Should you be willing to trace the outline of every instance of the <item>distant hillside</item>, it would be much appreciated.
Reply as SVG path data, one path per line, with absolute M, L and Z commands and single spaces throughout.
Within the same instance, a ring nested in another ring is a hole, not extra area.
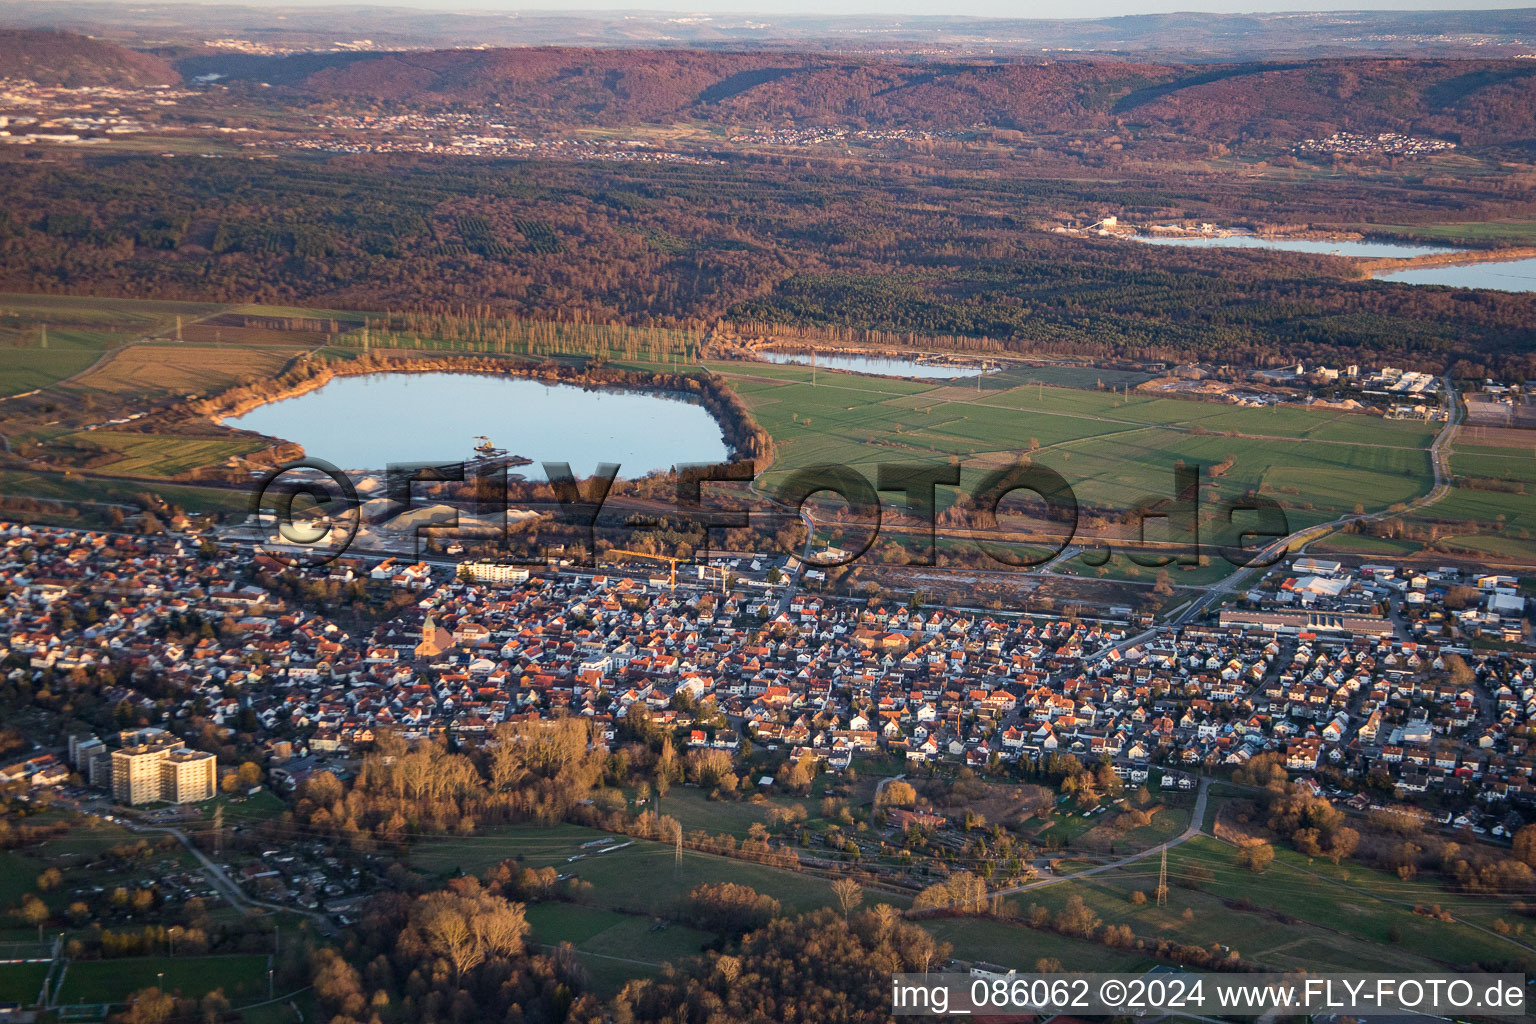
M 392 50 L 527 46 L 642 47 L 878 54 L 917 53 L 952 56 L 1060 53 L 1119 55 L 1146 61 L 1293 59 L 1335 56 L 1505 57 L 1527 52 L 1536 33 L 1536 10 L 1286 12 L 1264 14 L 1177 13 L 1098 18 L 1040 18 L 970 17 L 945 14 L 746 13 L 756 4 L 740 4 L 743 13 L 678 15 L 683 4 L 656 4 L 653 9 L 599 10 L 600 5 L 541 5 L 550 9 L 507 11 L 443 9 L 454 5 L 399 7 L 265 0 L 259 5 L 249 2 L 128 4 L 118 0 L 0 0 L 0 23 L 20 27 L 64 27 L 148 47 L 181 46 L 201 49 L 204 39 L 231 36 L 294 49 L 327 50 L 339 40 L 366 38 Z
M 49 30 L 0 30 L 0 77 L 29 78 L 45 84 L 76 87 L 91 85 L 145 86 L 178 83 L 181 76 L 162 59 L 76 34 Z
M 846 124 L 876 128 L 961 129 L 977 123 L 1033 131 L 1112 130 L 1127 126 L 1221 139 L 1298 139 L 1343 130 L 1434 135 L 1473 145 L 1528 146 L 1536 139 L 1536 62 L 1525 60 L 1336 59 L 1211 65 L 1143 63 L 1104 59 L 915 62 L 910 60 L 688 50 L 632 50 L 548 47 L 365 54 L 309 54 L 288 58 L 240 58 L 220 66 L 235 79 L 259 80 L 327 99 L 393 101 L 426 106 L 499 104 L 518 123 L 607 124 L 700 120 L 747 128 L 784 125 Z M 212 58 L 201 58 L 198 71 L 216 66 Z

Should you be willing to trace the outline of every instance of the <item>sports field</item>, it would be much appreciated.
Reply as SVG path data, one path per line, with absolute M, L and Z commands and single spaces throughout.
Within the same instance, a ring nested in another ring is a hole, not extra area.
M 195 957 L 142 957 L 92 961 L 73 961 L 68 966 L 58 998 L 64 1004 L 95 1003 L 122 1003 L 133 991 L 159 985 L 163 990 L 195 998 L 221 988 L 234 1005 L 253 1001 L 265 994 L 268 957 L 263 954 Z

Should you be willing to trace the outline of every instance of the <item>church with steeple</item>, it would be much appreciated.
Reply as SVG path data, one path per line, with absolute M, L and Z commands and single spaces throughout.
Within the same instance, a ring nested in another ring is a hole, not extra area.
M 420 642 L 415 646 L 414 653 L 417 660 L 425 660 L 437 657 L 454 646 L 455 642 L 451 631 L 437 625 L 430 612 L 422 625 L 422 636 Z

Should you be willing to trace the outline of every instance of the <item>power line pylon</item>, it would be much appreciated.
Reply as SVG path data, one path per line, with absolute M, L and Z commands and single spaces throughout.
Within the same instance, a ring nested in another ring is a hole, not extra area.
M 1165 843 L 1161 850 L 1161 859 L 1159 880 L 1155 893 L 1157 907 L 1167 907 L 1168 898 L 1167 865 L 1167 847 Z

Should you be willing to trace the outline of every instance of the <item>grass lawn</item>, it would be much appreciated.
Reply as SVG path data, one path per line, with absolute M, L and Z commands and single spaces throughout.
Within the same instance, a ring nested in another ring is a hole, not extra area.
M 50 965 L 41 964 L 8 964 L 0 965 L 0 1003 L 8 1002 L 29 1006 L 35 1004 Z
M 637 913 L 670 916 L 694 887 L 705 882 L 738 882 L 781 901 L 787 912 L 801 911 L 834 904 L 828 881 L 806 874 L 685 850 L 681 871 L 674 870 L 672 846 L 643 840 L 605 855 L 596 852 L 596 847 L 582 850 L 581 843 L 612 837 L 614 846 L 631 841 L 626 837 L 562 823 L 554 826 L 514 825 L 491 829 L 470 837 L 457 836 L 418 840 L 411 849 L 410 862 L 419 870 L 445 876 L 461 871 L 475 875 L 507 858 L 522 856 L 521 864 L 532 867 L 553 866 L 593 884 L 594 889 L 582 897 L 586 903 Z M 868 901 L 906 902 L 901 896 L 869 894 Z M 663 803 L 663 813 L 674 813 L 666 806 L 680 790 L 674 789 Z M 571 863 L 570 856 L 585 855 Z
M 105 350 L 115 336 L 107 332 L 78 330 L 51 330 L 49 334 L 47 349 L 36 346 L 6 348 L 0 362 L 0 395 L 20 394 L 47 387 L 63 379 L 87 369 Z
M 1472 522 L 1480 526 L 1477 534 L 1457 534 L 1449 542 L 1452 547 L 1511 558 L 1530 558 L 1536 555 L 1536 503 L 1531 496 L 1536 493 L 1536 460 L 1527 449 L 1468 445 L 1455 450 L 1450 459 L 1451 472 L 1460 477 L 1506 481 L 1512 485 L 1523 485 L 1524 493 L 1455 486 L 1445 498 L 1424 510 L 1421 517 L 1428 520 Z
M 6 354 L 0 361 L 0 395 L 16 394 L 42 388 L 87 369 L 111 344 L 127 342 L 174 327 L 177 314 L 189 320 L 218 310 L 215 304 L 0 293 L 0 342 Z M 47 328 L 47 347 L 42 347 L 42 327 Z
M 154 397 L 169 395 L 206 394 L 222 390 L 244 379 L 275 374 L 292 358 L 292 353 L 259 346 L 222 346 L 167 343 L 136 345 L 118 352 L 102 366 L 73 384 L 72 388 L 86 393 L 139 395 Z
M 0 851 L 0 907 L 9 908 L 18 905 L 25 894 L 35 891 L 35 877 L 47 867 L 47 863 L 19 851 Z
M 799 800 L 794 798 L 774 796 L 761 803 L 750 801 L 711 801 L 703 789 L 692 787 L 673 787 L 660 802 L 658 813 L 677 818 L 686 833 L 698 829 L 703 829 L 711 834 L 730 834 L 739 839 L 747 836 L 751 825 L 760 822 L 765 823 L 770 810 L 775 807 L 804 806 L 809 819 L 819 817 L 819 801 L 812 799 Z
M 203 820 L 211 823 L 214 809 L 219 806 L 224 807 L 224 822 L 226 826 L 237 824 L 266 821 L 281 815 L 288 807 L 272 790 L 264 788 L 254 795 L 243 798 L 221 795 L 211 802 L 203 805 Z
M 254 1001 L 265 993 L 268 958 L 264 954 L 196 957 L 153 957 L 71 962 L 59 998 L 62 1003 L 121 1003 L 134 991 L 159 984 L 165 989 L 190 997 L 200 997 L 220 987 L 233 1004 Z M 163 972 L 163 981 L 157 981 L 157 975 Z
M 96 479 L 72 474 L 37 473 L 24 471 L 0 471 L 0 491 L 9 495 L 21 495 L 67 502 L 99 502 L 129 505 L 147 489 L 143 482 Z M 169 485 L 155 484 L 153 492 L 166 501 L 191 511 L 210 512 L 247 512 L 251 499 L 250 493 L 236 489 L 174 484 Z
M 1058 565 L 1053 572 L 1093 579 L 1107 579 L 1155 584 L 1163 568 L 1142 566 L 1131 560 L 1128 555 L 1114 554 L 1102 566 L 1089 565 L 1080 554 Z M 1239 569 L 1218 554 L 1206 558 L 1203 564 L 1187 566 L 1172 562 L 1166 567 L 1171 583 L 1178 585 L 1203 586 L 1223 580 Z
M 307 1022 L 320 1020 L 319 1011 L 312 990 L 296 993 L 292 998 L 269 1004 L 256 1006 L 240 1013 L 241 1024 L 301 1024 Z
M 657 974 L 663 963 L 675 963 L 700 954 L 704 945 L 715 939 L 711 933 L 674 923 L 658 921 L 650 917 L 621 914 L 611 910 L 557 902 L 529 905 L 527 916 L 533 931 L 533 941 L 549 946 L 569 941 L 579 954 L 598 994 L 605 997 L 614 993 L 628 980 Z
M 1411 540 L 1392 538 L 1380 538 L 1362 534 L 1336 533 L 1312 544 L 1313 551 L 1376 556 L 1411 556 L 1422 550 L 1421 545 Z
M 1536 561 L 1536 538 L 1491 534 L 1458 535 L 1446 540 L 1447 547 L 1454 551 L 1465 551 L 1523 563 Z
M 418 839 L 410 848 L 409 859 L 413 867 L 424 872 L 446 876 L 458 873 L 478 874 L 506 859 L 521 857 L 524 865 L 532 867 L 564 865 L 568 857 L 580 852 L 581 843 L 609 837 L 620 843 L 623 839 L 602 831 L 564 824 L 549 826 L 518 824 L 489 828 L 470 836 L 437 836 Z
M 733 882 L 749 886 L 758 892 L 779 900 L 785 912 L 794 913 L 834 904 L 828 881 L 811 875 L 685 850 L 681 867 L 674 867 L 672 847 L 650 842 L 637 842 L 634 846 L 599 856 L 591 856 L 566 868 L 595 887 L 584 899 L 602 905 L 644 914 L 667 915 L 675 912 L 692 889 L 702 883 Z M 866 902 L 906 903 L 905 898 L 889 894 L 868 892 Z

